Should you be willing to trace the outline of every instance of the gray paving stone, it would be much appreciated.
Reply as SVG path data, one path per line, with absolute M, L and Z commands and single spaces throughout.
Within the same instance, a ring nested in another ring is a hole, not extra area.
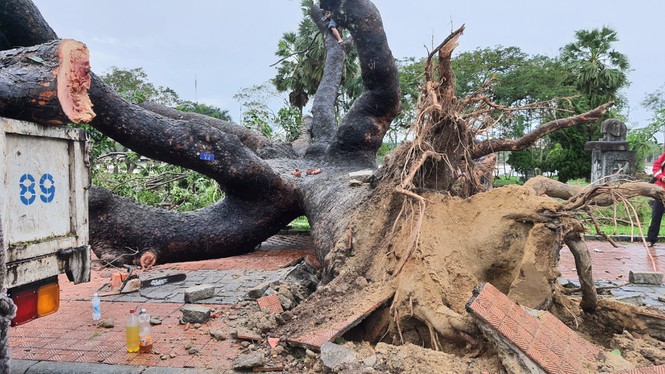
M 203 284 L 201 285 L 192 287 L 185 289 L 184 294 L 184 299 L 186 303 L 192 303 L 196 302 L 200 300 L 212 298 L 215 294 L 215 287 L 210 284 Z
M 183 319 L 185 322 L 196 323 L 204 323 L 208 321 L 210 317 L 211 312 L 210 308 L 200 306 L 196 305 L 188 304 L 180 308 L 180 309 L 183 314 Z
M 12 359 L 10 362 L 10 369 L 9 373 L 12 374 L 24 374 L 31 367 L 38 363 L 40 361 L 30 360 L 18 360 Z
M 147 368 L 143 366 L 117 365 L 99 364 L 79 363 L 44 361 L 40 361 L 28 369 L 24 374 L 49 374 L 58 373 L 81 374 L 140 374 Z
M 656 272 L 638 271 L 629 271 L 629 282 L 636 284 L 640 284 L 661 285 L 663 282 L 663 273 Z

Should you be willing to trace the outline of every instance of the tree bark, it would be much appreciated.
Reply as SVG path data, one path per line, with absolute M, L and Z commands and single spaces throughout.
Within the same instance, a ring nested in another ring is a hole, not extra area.
M 602 184 L 593 186 L 585 187 L 574 186 L 563 183 L 542 176 L 538 176 L 528 180 L 524 185 L 535 190 L 537 194 L 567 200 L 564 210 L 574 210 L 579 208 L 584 205 L 608 206 L 624 200 L 639 196 L 650 197 L 661 201 L 665 201 L 665 189 L 654 184 L 643 182 L 629 182 L 616 185 L 612 185 Z
M 344 22 L 353 33 L 368 33 L 355 43 L 359 49 L 371 49 L 361 56 L 361 68 L 370 92 L 356 102 L 346 121 L 331 140 L 326 134 L 330 129 L 318 132 L 326 152 L 303 159 L 293 159 L 294 154 L 288 150 L 265 162 L 259 155 L 267 141 L 235 127 L 223 125 L 196 115 L 178 115 L 148 105 L 149 111 L 125 101 L 93 74 L 89 93 L 97 115 L 91 125 L 130 149 L 154 159 L 195 170 L 216 180 L 226 193 L 226 198 L 215 206 L 193 213 L 173 213 L 126 202 L 98 189 L 91 190 L 91 229 L 95 251 L 99 257 L 111 248 L 110 256 L 128 262 L 142 251 L 150 251 L 158 255 L 158 262 L 176 261 L 191 255 L 191 249 L 211 242 L 201 252 L 199 259 L 220 257 L 252 249 L 298 215 L 307 213 L 315 234 L 322 233 L 321 240 L 315 240 L 319 256 L 323 259 L 334 242 L 331 238 L 344 231 L 356 199 L 369 194 L 365 188 L 349 191 L 345 176 L 349 172 L 368 167 L 375 168 L 374 154 L 399 106 L 399 84 L 396 67 L 386 41 L 378 10 L 367 0 L 355 4 L 346 4 L 336 10 L 349 13 Z M 34 39 L 22 39 L 24 44 L 47 42 L 56 36 L 29 0 L 7 0 L 18 16 L 34 23 L 0 23 L 0 32 L 6 35 L 25 33 L 32 34 Z M 305 170 L 311 167 L 323 167 L 323 173 L 305 178 L 294 178 L 290 172 L 295 169 Z M 323 84 L 339 87 L 341 75 L 326 71 Z M 191 222 L 202 229 L 183 230 L 183 235 L 172 234 L 161 228 L 189 227 Z M 352 136 L 358 136 L 363 146 L 348 146 Z M 324 144 L 328 141 L 339 144 L 334 151 Z M 115 205 L 125 208 L 117 218 L 112 218 L 119 213 Z M 327 45 L 339 51 L 339 45 Z M 123 251 L 130 256 L 119 256 Z M 333 230 L 325 229 L 332 224 Z M 354 23 L 363 23 L 357 28 Z
M 28 1 L 0 0 L 0 50 L 5 50 L 14 48 L 31 46 L 44 43 L 52 40 L 57 39 L 57 35 L 50 27 L 32 1 Z
M 392 121 L 400 110 L 400 91 L 398 74 L 393 55 L 389 47 L 379 12 L 369 0 L 361 0 L 350 2 L 338 1 L 321 1 L 321 7 L 333 11 L 333 17 L 339 25 L 348 29 L 351 33 L 358 52 L 364 86 L 363 94 L 357 98 L 337 130 L 336 137 L 330 147 L 327 160 L 333 160 L 338 163 L 349 160 L 360 161 L 371 167 L 375 167 L 375 156 Z
M 60 125 L 70 122 L 78 123 L 91 121 L 95 116 L 88 94 L 90 78 L 88 51 L 84 44 L 73 40 L 57 40 L 36 46 L 0 51 L 0 115 L 50 125 Z
M 141 107 L 155 113 L 175 120 L 200 122 L 216 128 L 224 133 L 237 136 L 241 143 L 264 160 L 280 158 L 296 158 L 297 156 L 290 144 L 286 143 L 275 144 L 269 139 L 263 135 L 257 132 L 238 125 L 197 113 L 189 112 L 185 112 L 155 103 L 149 102 L 145 102 L 138 105 Z

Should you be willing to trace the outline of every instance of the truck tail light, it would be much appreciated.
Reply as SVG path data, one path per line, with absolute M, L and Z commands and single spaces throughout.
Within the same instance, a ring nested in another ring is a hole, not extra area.
M 37 318 L 37 291 L 33 289 L 30 289 L 10 295 L 17 308 L 16 315 L 12 322 L 12 326 L 23 324 Z
M 59 308 L 60 292 L 59 285 L 56 279 L 56 283 L 47 284 L 40 287 L 37 292 L 37 318 L 42 317 L 56 312 Z
M 57 277 L 53 277 L 45 280 L 29 284 L 12 289 L 7 292 L 17 306 L 16 316 L 12 321 L 12 326 L 23 324 L 37 318 L 51 314 L 57 311 L 59 307 L 60 291 Z

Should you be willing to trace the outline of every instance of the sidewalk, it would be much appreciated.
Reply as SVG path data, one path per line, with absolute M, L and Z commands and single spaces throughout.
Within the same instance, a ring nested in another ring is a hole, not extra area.
M 273 280 L 287 273 L 285 269 L 302 259 L 315 263 L 310 236 L 276 236 L 263 243 L 258 250 L 245 255 L 221 259 L 161 265 L 149 272 L 157 274 L 169 272 L 187 273 L 187 279 L 183 282 L 149 288 L 127 294 L 102 297 L 102 320 L 113 320 L 115 326 L 108 328 L 97 327 L 91 317 L 91 295 L 110 279 L 110 274 L 121 270 L 93 270 L 91 282 L 77 285 L 68 282 L 65 275 L 60 277 L 61 297 L 59 312 L 10 329 L 10 341 L 13 373 L 55 372 L 54 364 L 41 362 L 31 366 L 34 361 L 99 364 L 92 366 L 66 366 L 59 368 L 68 372 L 102 372 L 109 364 L 115 373 L 122 365 L 129 365 L 127 373 L 143 373 L 146 367 L 179 368 L 175 372 L 185 372 L 181 368 L 210 369 L 216 372 L 231 370 L 233 359 L 244 349 L 240 342 L 233 339 L 217 340 L 209 334 L 209 330 L 220 329 L 229 337 L 233 329 L 230 325 L 242 311 L 239 304 L 248 290 L 264 282 Z M 129 309 L 138 305 L 163 322 L 151 328 L 154 345 L 154 354 L 127 353 L 125 345 L 125 323 Z M 182 314 L 179 309 L 184 305 L 184 289 L 199 284 L 215 284 L 215 296 L 206 303 L 218 316 L 199 328 L 178 324 Z
M 12 373 L 48 373 L 59 372 L 82 373 L 160 373 L 223 372 L 232 371 L 232 360 L 249 348 L 235 339 L 217 340 L 208 333 L 212 329 L 222 330 L 227 337 L 231 334 L 234 322 L 245 310 L 247 303 L 243 300 L 247 291 L 261 283 L 282 277 L 292 265 L 302 259 L 315 263 L 310 236 L 275 236 L 263 244 L 258 250 L 246 255 L 222 259 L 161 265 L 149 273 L 183 272 L 187 274 L 187 281 L 142 290 L 133 293 L 102 298 L 102 319 L 112 319 L 115 326 L 108 328 L 96 327 L 91 318 L 91 295 L 107 281 L 114 270 L 93 270 L 91 282 L 77 285 L 68 282 L 63 274 L 61 280 L 61 303 L 58 313 L 10 329 L 10 344 L 13 361 Z M 645 247 L 640 243 L 620 243 L 620 248 L 614 248 L 608 243 L 589 240 L 587 244 L 593 261 L 593 273 L 596 280 L 627 282 L 629 270 L 651 271 Z M 155 354 L 126 353 L 124 326 L 129 309 L 138 305 L 163 321 L 152 328 Z M 206 283 L 215 284 L 215 295 L 203 304 L 213 309 L 218 317 L 199 327 L 179 324 L 185 288 Z M 573 257 L 565 246 L 561 252 L 560 270 L 564 278 L 577 280 Z M 659 271 L 665 271 L 665 243 L 650 249 Z M 665 297 L 665 288 L 654 286 L 652 293 Z

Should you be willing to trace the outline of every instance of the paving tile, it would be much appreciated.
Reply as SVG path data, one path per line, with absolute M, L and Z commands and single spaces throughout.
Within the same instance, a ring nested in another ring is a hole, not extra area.
M 619 247 L 615 248 L 610 244 L 606 242 L 594 241 L 589 241 L 587 244 L 593 265 L 592 270 L 592 274 L 595 280 L 619 280 L 628 281 L 628 271 L 653 271 L 647 252 L 644 246 L 640 241 L 630 242 L 619 242 Z M 565 245 L 560 252 L 559 270 L 565 278 L 572 279 L 577 279 L 577 275 L 575 271 L 575 266 L 574 259 L 569 249 Z M 654 247 L 649 249 L 657 265 L 657 269 L 661 272 L 665 270 L 665 244 L 659 243 Z
M 327 316 L 330 322 L 314 330 L 312 330 L 298 336 L 293 336 L 286 338 L 289 343 L 311 349 L 319 350 L 322 345 L 327 342 L 336 339 L 358 324 L 366 317 L 391 298 L 393 294 L 391 288 L 385 287 L 380 289 L 375 290 L 373 294 L 362 292 L 348 295 L 349 299 L 347 302 L 354 305 L 364 305 L 363 309 L 349 310 L 347 315 L 343 313 Z
M 486 283 L 479 287 L 477 293 L 468 304 L 467 309 L 514 346 L 525 354 L 536 364 L 548 373 L 569 373 L 578 372 L 585 362 L 594 362 L 599 351 L 597 347 L 582 338 L 549 313 L 545 311 L 530 310 L 526 313 L 518 313 L 518 309 L 510 306 L 512 302 L 509 298 L 498 291 L 493 285 Z M 576 360 L 563 360 L 572 357 Z M 504 318 L 499 317 L 503 312 Z M 512 312 L 505 313 L 506 309 Z
M 184 301 L 184 289 L 192 285 L 209 281 L 221 290 L 216 295 L 217 302 L 233 305 L 245 298 L 247 290 L 261 283 L 281 279 L 290 271 L 282 268 L 300 259 L 315 260 L 309 236 L 294 238 L 288 237 L 271 238 L 258 250 L 245 255 L 222 259 L 162 265 L 156 267 L 154 271 L 187 272 L 187 281 L 144 289 L 139 292 L 102 297 L 102 318 L 115 320 L 115 327 L 108 329 L 97 328 L 91 319 L 91 295 L 109 280 L 112 273 L 124 269 L 93 269 L 90 282 L 77 285 L 70 283 L 64 274 L 60 275 L 61 299 L 59 311 L 51 315 L 11 329 L 9 343 L 13 358 L 31 360 L 54 360 L 66 362 L 80 362 L 160 366 L 208 368 L 221 371 L 230 370 L 232 360 L 242 351 L 241 345 L 233 340 L 217 341 L 197 330 L 192 329 L 185 331 L 178 323 L 181 313 L 179 309 Z M 158 355 L 127 353 L 125 346 L 124 326 L 128 310 L 138 305 L 146 308 L 152 316 L 160 316 L 163 324 L 152 328 L 154 343 L 164 354 L 175 353 L 177 357 L 161 360 Z M 192 357 L 183 348 L 182 340 L 193 340 L 202 353 Z M 204 303 L 223 313 L 237 311 L 229 305 Z M 208 326 L 229 330 L 223 319 L 209 321 Z
M 280 302 L 279 295 L 270 295 L 268 296 L 262 297 L 256 300 L 261 310 L 276 313 L 280 313 L 284 311 Z
M 665 374 L 665 365 L 660 365 L 658 366 L 646 367 L 616 372 L 616 374 Z

